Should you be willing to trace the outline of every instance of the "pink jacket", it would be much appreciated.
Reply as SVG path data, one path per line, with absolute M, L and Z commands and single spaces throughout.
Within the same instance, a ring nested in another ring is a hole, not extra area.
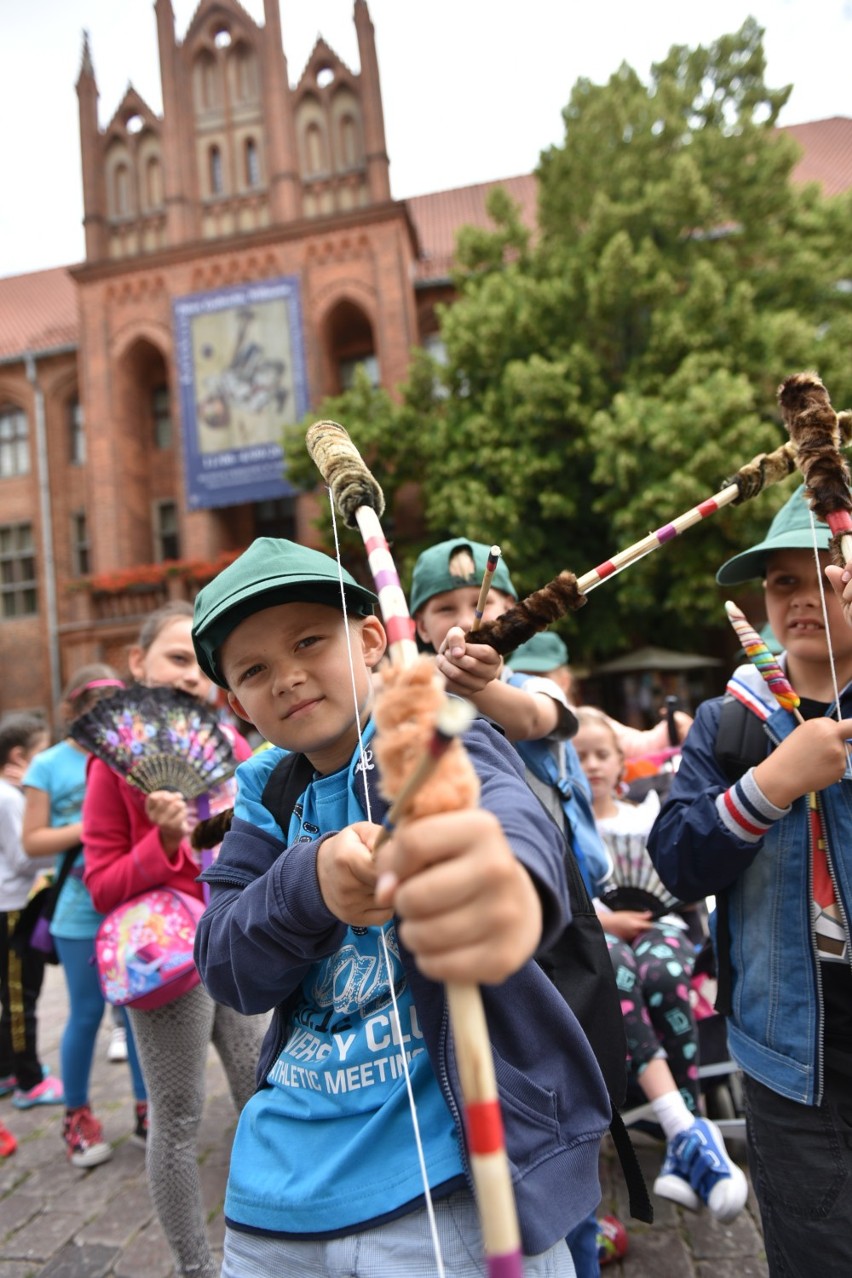
M 90 760 L 82 817 L 85 858 L 84 882 L 98 911 L 104 914 L 130 898 L 154 887 L 169 886 L 203 900 L 203 886 L 196 881 L 201 869 L 199 858 L 187 839 L 183 840 L 174 859 L 169 859 L 160 841 L 158 828 L 145 815 L 145 796 L 99 759 Z M 251 755 L 251 748 L 242 736 L 233 732 L 234 753 L 240 763 Z M 233 793 L 234 785 L 232 781 L 227 783 Z

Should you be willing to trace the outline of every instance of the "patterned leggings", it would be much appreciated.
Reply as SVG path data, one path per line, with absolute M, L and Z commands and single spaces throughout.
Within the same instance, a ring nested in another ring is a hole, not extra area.
M 664 924 L 659 924 L 638 935 L 630 944 L 606 932 L 606 939 L 620 994 L 630 1061 L 637 1078 L 652 1059 L 666 1057 L 674 1079 L 689 1109 L 697 1115 L 699 1106 L 697 1030 L 689 1000 L 689 982 L 695 958 L 694 949 L 684 932 Z
M 255 1090 L 255 1070 L 268 1017 L 246 1016 L 214 1002 L 200 984 L 171 1003 L 152 1010 L 128 1009 L 149 1096 L 149 1132 L 147 1140 L 146 1169 L 151 1196 L 180 1278 L 213 1278 L 217 1271 L 212 1261 L 206 1231 L 197 1156 L 197 1139 L 203 1111 L 206 1058 L 211 1041 L 222 1061 L 234 1103 L 239 1112 Z

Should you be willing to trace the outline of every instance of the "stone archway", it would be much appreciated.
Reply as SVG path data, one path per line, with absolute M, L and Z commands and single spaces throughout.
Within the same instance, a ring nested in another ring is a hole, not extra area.
M 360 305 L 348 298 L 343 298 L 331 307 L 327 313 L 323 324 L 324 350 L 329 394 L 339 394 L 352 384 L 358 366 L 364 366 L 374 385 L 379 385 L 381 379 L 373 325 L 368 314 Z
M 180 531 L 175 525 L 179 503 L 180 468 L 177 425 L 173 415 L 168 365 L 162 350 L 145 336 L 130 340 L 116 360 L 113 401 L 116 418 L 114 436 L 117 453 L 118 472 L 121 478 L 124 528 L 130 563 L 148 563 L 165 557 L 174 558 L 180 555 Z

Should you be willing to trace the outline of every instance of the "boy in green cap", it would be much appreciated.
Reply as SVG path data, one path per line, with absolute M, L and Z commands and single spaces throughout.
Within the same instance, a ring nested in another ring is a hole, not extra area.
M 716 894 L 715 941 L 719 980 L 718 1010 L 727 1013 L 729 1051 L 744 1073 L 751 1173 L 761 1212 L 770 1274 L 797 1278 L 852 1273 L 852 948 L 848 927 L 852 902 L 852 783 L 848 778 L 847 738 L 852 737 L 852 636 L 837 595 L 822 588 L 830 538 L 828 526 L 817 521 L 815 537 L 802 486 L 774 518 L 764 540 L 723 564 L 716 580 L 727 587 L 762 579 L 768 621 L 783 650 L 779 661 L 799 698 L 802 721 L 779 705 L 753 664 L 737 668 L 725 694 L 700 706 L 666 805 L 652 830 L 648 849 L 666 886 L 684 901 Z M 831 584 L 842 592 L 843 570 L 829 568 Z M 686 1148 L 674 1152 L 673 1163 L 690 1158 Z
M 413 569 L 410 604 L 421 646 L 437 652 L 436 662 L 450 689 L 468 698 L 484 716 L 496 723 L 513 743 L 525 765 L 527 783 L 567 837 L 589 896 L 595 895 L 593 885 L 607 870 L 608 860 L 591 813 L 585 780 L 569 738 L 577 729 L 577 720 L 567 700 L 565 685 L 553 679 L 553 672 L 567 665 L 567 650 L 561 638 L 550 632 L 538 633 L 505 662 L 490 646 L 463 638 L 472 628 L 490 548 L 485 544 L 455 537 L 431 547 L 419 556 Z M 568 1234 L 567 1241 L 578 1278 L 591 1278 L 600 1273 L 600 1253 L 604 1230 L 620 1223 L 609 1217 L 598 1223 L 594 1209 Z M 518 597 L 503 559 L 499 561 L 487 598 L 482 619 L 490 620 L 504 613 Z M 531 795 L 527 795 L 527 808 L 538 807 Z M 605 945 L 600 956 L 606 962 Z
M 610 1114 L 603 1079 L 579 1025 L 532 955 L 564 930 L 568 915 L 561 840 L 544 812 L 527 812 L 526 791 L 514 751 L 486 724 L 477 720 L 464 740 L 481 785 L 480 808 L 403 822 L 372 858 L 386 803 L 379 793 L 371 746 L 372 673 L 386 650 L 384 630 L 372 613 L 373 596 L 326 556 L 285 541 L 261 539 L 200 592 L 193 633 L 199 664 L 227 692 L 233 708 L 274 744 L 239 767 L 234 821 L 215 864 L 204 874 L 212 893 L 196 939 L 197 963 L 212 997 L 238 1009 L 276 1010 L 258 1068 L 259 1090 L 242 1112 L 234 1142 L 226 1201 L 225 1278 L 276 1272 L 370 1278 L 431 1272 L 432 1239 L 439 1238 L 448 1278 L 481 1274 L 481 1241 L 470 1184 L 460 1087 L 441 981 L 481 982 L 495 1054 L 528 1276 L 573 1273 L 563 1237 L 599 1200 L 598 1155 Z M 408 1063 L 434 1220 L 432 1229 L 413 1133 L 402 1054 Z
M 457 537 L 431 547 L 419 555 L 413 571 L 409 604 L 422 648 L 436 653 L 436 665 L 447 681 L 447 689 L 469 699 L 481 714 L 500 725 L 510 741 L 557 737 L 563 740 L 576 730 L 576 720 L 560 693 L 554 698 L 551 687 L 544 691 L 531 683 L 528 688 L 510 687 L 501 656 L 488 644 L 465 643 L 464 635 L 472 628 L 489 552 L 484 544 Z M 492 620 L 507 610 L 518 597 L 504 560 L 499 559 L 483 613 L 483 620 Z
M 422 648 L 437 652 L 437 666 L 446 679 L 448 689 L 471 700 L 480 713 L 500 725 L 508 739 L 514 742 L 552 738 L 561 741 L 576 732 L 576 718 L 569 703 L 570 677 L 564 645 L 557 635 L 544 631 L 528 642 L 535 645 L 534 667 L 519 664 L 531 650 L 525 643 L 506 664 L 515 669 L 548 676 L 544 680 L 512 685 L 501 657 L 488 644 L 464 643 L 464 636 L 472 627 L 489 551 L 485 544 L 455 537 L 421 552 L 413 571 L 409 604 Z M 625 757 L 630 758 L 664 748 L 670 742 L 665 721 L 648 730 L 637 729 L 610 719 Z M 490 621 L 508 610 L 518 597 L 503 559 L 499 560 L 482 618 Z M 674 715 L 681 740 L 693 720 L 681 710 Z M 559 688 L 554 700 L 553 683 Z

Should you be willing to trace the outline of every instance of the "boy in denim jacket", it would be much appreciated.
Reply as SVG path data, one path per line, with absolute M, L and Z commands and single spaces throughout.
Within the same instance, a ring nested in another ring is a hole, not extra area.
M 716 948 L 721 998 L 716 1007 L 728 1014 L 729 1051 L 744 1073 L 752 1179 L 760 1206 L 771 1274 L 793 1278 L 852 1273 L 852 979 L 849 919 L 852 906 L 852 783 L 848 778 L 848 740 L 852 735 L 852 630 L 844 623 L 842 602 L 819 582 L 828 562 L 829 528 L 817 521 L 816 546 L 802 486 L 772 521 L 764 541 L 723 564 L 716 580 L 725 587 L 762 579 L 768 621 L 783 650 L 779 659 L 800 701 L 801 722 L 777 703 L 754 665 L 739 666 L 729 682 L 727 693 L 700 706 L 669 797 L 652 831 L 648 849 L 666 886 L 684 900 L 717 895 Z M 740 760 L 721 750 L 721 716 L 738 730 L 723 737 L 743 741 Z M 829 569 L 832 584 L 842 591 L 841 569 Z

